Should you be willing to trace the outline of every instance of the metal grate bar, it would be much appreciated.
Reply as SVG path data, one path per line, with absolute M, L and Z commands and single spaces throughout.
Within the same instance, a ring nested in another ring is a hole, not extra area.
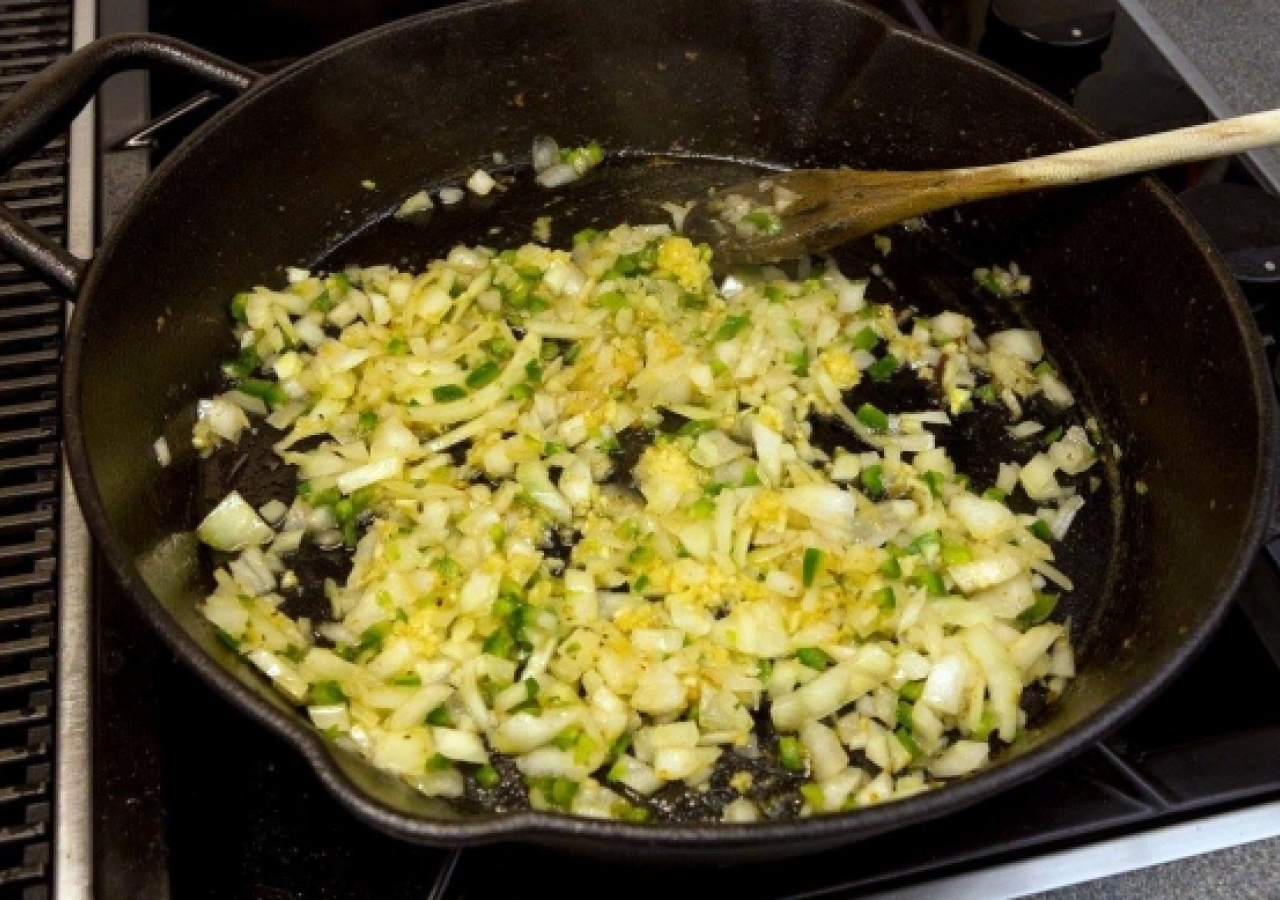
M 0 845 L 19 843 L 26 843 L 45 836 L 47 831 L 47 825 L 43 821 L 20 826 L 0 828 Z
M 35 176 L 20 180 L 11 180 L 0 184 L 0 194 L 5 195 L 26 192 L 51 189 L 60 191 L 63 187 L 62 180 L 55 175 L 45 176 Z M 0 67 L 3 67 L 4 61 L 0 58 Z
M 0 343 L 14 343 L 33 340 L 46 340 L 58 337 L 61 328 L 57 323 L 48 325 L 0 333 Z M 56 352 L 52 358 L 56 359 Z
M 20 786 L 0 788 L 0 805 L 17 802 L 25 799 L 41 796 L 48 787 L 47 783 L 40 782 Z
M 0 871 L 0 885 L 15 884 L 46 878 L 46 867 L 42 864 L 36 863 Z
M 46 705 L 0 712 L 0 727 L 19 725 L 36 724 L 46 723 L 49 718 L 49 709 Z M 17 788 L 12 787 L 4 789 L 8 791 L 25 790 L 27 786 Z
M 0 692 L 14 691 L 26 688 L 40 688 L 47 687 L 50 681 L 49 673 L 45 671 L 32 671 L 12 675 L 0 676 Z
M 0 642 L 0 659 L 16 656 L 27 655 L 48 651 L 51 647 L 51 639 L 46 634 L 14 641 Z
M 54 465 L 58 461 L 57 453 L 51 450 L 50 451 L 28 456 L 9 459 L 0 459 L 0 473 L 11 471 L 18 471 L 31 468 L 46 468 Z
M 0 309 L 0 321 L 38 316 L 46 316 L 58 312 L 61 307 L 61 303 L 57 301 L 46 301 L 23 306 L 6 306 Z M 31 285 L 7 285 L 0 288 L 0 299 L 11 297 L 19 297 L 40 292 L 39 287 Z
M 56 399 L 51 397 L 25 403 L 0 406 L 0 419 L 31 415 L 56 413 L 57 407 Z
M 0 501 L 53 496 L 56 488 L 56 481 L 52 479 L 47 479 L 29 483 L 0 488 Z
M 0 369 L 39 364 L 57 363 L 59 356 L 59 350 L 55 347 L 26 352 L 0 355 Z
M 53 524 L 53 510 L 49 507 L 38 507 L 35 509 L 12 515 L 0 516 L 0 533 Z M 8 610 L 0 610 L 0 623 L 6 621 L 5 616 Z
M 13 747 L 0 749 L 0 767 L 10 763 L 27 762 L 39 758 L 47 757 L 49 747 L 45 744 L 40 744 L 32 747 Z
M 19 575 L 0 577 L 0 594 L 23 590 L 47 587 L 52 583 L 53 570 L 43 571 L 38 569 L 34 572 Z M 3 684 L 0 680 L 0 689 L 3 689 Z
M 57 371 L 51 371 L 44 374 L 11 380 L 0 381 L 0 394 L 10 393 L 29 390 L 42 390 L 54 388 L 57 384 Z
M 34 441 L 46 440 L 55 437 L 57 433 L 55 425 L 51 423 L 41 425 L 31 428 L 4 432 L 0 432 L 0 453 L 4 447 Z

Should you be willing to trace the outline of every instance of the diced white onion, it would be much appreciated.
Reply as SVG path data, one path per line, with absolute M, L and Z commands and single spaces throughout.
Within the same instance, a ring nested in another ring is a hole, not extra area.
M 559 146 L 553 138 L 546 136 L 539 136 L 534 139 L 532 147 L 532 164 L 535 171 L 540 173 L 559 163 L 560 153 Z
M 487 196 L 493 189 L 496 185 L 496 181 L 487 172 L 482 169 L 477 169 L 470 177 L 467 182 L 467 187 L 474 193 L 480 196 Z
M 545 188 L 555 188 L 572 183 L 580 179 L 581 175 L 572 165 L 565 163 L 557 163 L 542 171 L 536 176 L 537 183 Z
M 274 533 L 253 508 L 238 492 L 232 491 L 208 514 L 197 529 L 197 534 L 202 541 L 215 549 L 226 552 L 235 552 L 251 546 L 258 546 L 274 538 Z

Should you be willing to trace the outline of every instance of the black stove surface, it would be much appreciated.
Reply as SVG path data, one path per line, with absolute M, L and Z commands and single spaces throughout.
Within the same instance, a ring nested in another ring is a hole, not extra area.
M 628 870 L 525 846 L 487 847 L 456 854 L 399 843 L 359 823 L 333 800 L 296 753 L 218 698 L 159 644 L 109 577 L 99 574 L 96 595 L 96 839 L 98 895 L 103 898 L 177 898 L 181 900 L 380 900 L 506 897 L 524 873 L 572 866 L 575 877 L 554 880 L 556 894 L 566 899 L 622 889 L 687 896 L 699 892 L 748 900 L 806 896 L 856 896 L 872 891 L 1157 827 L 1280 797 L 1280 597 L 1280 570 L 1269 553 L 1259 557 L 1222 629 L 1186 674 L 1115 737 L 1045 776 L 957 814 L 845 848 L 793 861 L 674 872 L 650 867 Z M 151 26 L 266 70 L 380 21 L 443 4 L 393 0 L 228 0 L 216 5 L 163 1 L 152 5 Z M 1019 47 L 1006 26 L 992 39 L 981 1 L 936 0 L 923 4 L 945 37 L 1017 63 Z M 190 85 L 153 78 L 151 111 L 157 115 L 190 97 Z M 1167 173 L 1171 179 L 1250 181 L 1245 167 L 1235 165 L 1207 171 Z M 928 24 L 914 0 L 886 0 L 877 4 L 915 28 Z M 1108 38 L 1070 56 L 1078 78 L 1099 67 Z M 190 127 L 181 122 L 157 133 L 157 156 L 176 143 Z M 1280 304 L 1270 304 L 1258 313 L 1264 334 L 1280 334 Z M 1058 68 L 1053 87 L 1064 90 Z

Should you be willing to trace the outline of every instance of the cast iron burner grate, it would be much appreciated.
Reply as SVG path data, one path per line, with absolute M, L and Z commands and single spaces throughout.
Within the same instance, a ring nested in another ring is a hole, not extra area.
M 0 257 L 0 898 L 48 898 L 51 874 L 53 727 L 53 675 L 58 467 L 57 387 L 64 304 L 55 294 L 8 259 Z M 70 50 L 71 6 L 39 0 L 0 0 L 0 103 L 28 79 Z M 0 201 L 55 239 L 65 240 L 67 156 L 66 139 L 58 139 L 0 181 Z

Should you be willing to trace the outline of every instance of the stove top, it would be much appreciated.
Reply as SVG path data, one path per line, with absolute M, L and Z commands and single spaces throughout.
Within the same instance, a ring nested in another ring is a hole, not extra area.
M 94 880 L 99 898 L 272 900 L 505 897 L 521 871 L 571 865 L 577 877 L 558 881 L 557 892 L 568 899 L 626 880 L 631 891 L 711 892 L 743 898 L 911 896 L 919 890 L 950 897 L 1012 897 L 1280 832 L 1280 705 L 1263 699 L 1280 696 L 1280 558 L 1266 552 L 1257 559 L 1224 625 L 1207 650 L 1169 690 L 1113 738 L 1039 779 L 955 815 L 846 848 L 792 861 L 701 870 L 625 869 L 518 845 L 451 852 L 408 846 L 370 830 L 341 809 L 292 750 L 232 709 L 171 658 L 109 577 L 97 571 L 94 580 Z M 1114 1 L 884 0 L 876 4 L 907 24 L 981 51 L 1069 100 L 1090 101 L 1124 118 L 1107 126 L 1139 133 L 1175 115 L 1190 121 L 1209 114 L 1165 55 Z M 169 33 L 266 71 L 371 25 L 441 4 L 394 0 L 226 0 L 216 5 L 147 0 L 100 0 L 103 32 L 147 28 Z M 102 220 L 110 219 L 152 164 L 181 140 L 216 102 L 192 97 L 193 88 L 178 79 L 135 79 L 113 85 L 102 95 Z M 1267 176 L 1248 160 L 1162 172 L 1171 187 L 1213 193 L 1223 184 L 1255 191 Z M 1262 276 L 1249 285 L 1264 334 L 1280 334 L 1280 304 L 1270 302 L 1275 285 Z M 1137 89 L 1160 102 L 1124 103 Z M 1256 247 L 1243 246 L 1241 259 L 1257 261 Z M 1260 218 L 1277 215 L 1264 201 Z

